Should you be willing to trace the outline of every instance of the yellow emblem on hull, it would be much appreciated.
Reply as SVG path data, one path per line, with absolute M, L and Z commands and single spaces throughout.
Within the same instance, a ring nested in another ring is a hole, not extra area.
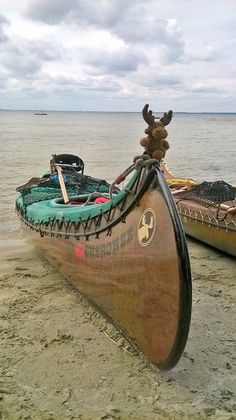
M 141 246 L 145 246 L 149 245 L 153 238 L 155 232 L 156 226 L 156 216 L 154 210 L 150 208 L 147 208 L 142 214 L 139 221 L 137 231 L 138 239 L 139 243 Z

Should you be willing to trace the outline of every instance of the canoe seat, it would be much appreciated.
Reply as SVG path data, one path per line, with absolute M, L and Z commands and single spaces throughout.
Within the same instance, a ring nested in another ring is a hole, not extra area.
M 75 155 L 69 154 L 60 154 L 56 155 L 55 153 L 50 161 L 50 165 L 52 165 L 56 163 L 60 165 L 62 169 L 67 170 L 74 170 L 77 172 L 81 172 L 82 175 L 84 172 L 84 163 L 82 159 Z

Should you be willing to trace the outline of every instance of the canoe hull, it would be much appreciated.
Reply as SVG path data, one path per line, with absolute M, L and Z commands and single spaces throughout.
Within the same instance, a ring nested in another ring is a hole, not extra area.
M 162 173 L 163 173 L 172 193 L 180 216 L 185 233 L 190 236 L 204 243 L 235 257 L 236 255 L 236 200 L 224 203 L 219 205 L 205 201 L 205 203 L 198 200 L 183 198 L 181 191 L 185 190 L 198 185 L 196 181 L 186 178 L 176 178 L 170 171 L 164 162 L 161 166 Z
M 191 206 L 188 200 L 179 203 L 177 199 L 177 206 L 185 232 L 188 235 L 215 248 L 235 257 L 236 255 L 236 217 L 226 218 L 222 215 L 219 219 L 216 217 L 217 209 L 213 207 L 210 211 L 205 208 L 199 209 L 199 203 L 194 206 L 194 202 Z
M 189 327 L 191 310 L 191 276 L 188 255 L 184 237 L 173 200 L 171 196 L 164 197 L 169 192 L 162 174 L 157 170 L 153 180 L 132 209 L 121 222 L 113 226 L 111 230 L 102 232 L 97 236 L 82 237 L 78 240 L 73 234 L 63 238 L 56 235 L 45 235 L 25 226 L 26 232 L 40 252 L 87 298 L 91 301 L 117 326 L 139 351 L 143 353 L 162 370 L 169 369 L 176 364 L 182 353 L 187 339 Z M 158 175 L 164 187 L 157 187 Z M 165 194 L 161 188 L 166 188 Z M 172 214 L 169 207 L 174 209 Z M 120 209 L 114 210 L 119 213 Z

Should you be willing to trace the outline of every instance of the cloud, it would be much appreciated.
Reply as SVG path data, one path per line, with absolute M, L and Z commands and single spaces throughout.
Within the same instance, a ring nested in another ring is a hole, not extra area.
M 74 92 L 85 91 L 90 91 L 113 92 L 118 92 L 121 88 L 120 84 L 116 81 L 112 80 L 111 78 L 106 76 L 100 77 L 95 77 L 87 75 L 86 77 L 72 77 L 64 76 L 58 75 L 60 76 L 50 76 L 50 85 L 56 89 L 65 89 L 70 90 Z
M 20 49 L 16 47 L 11 47 L 5 52 L 4 57 L 4 67 L 8 69 L 12 77 L 26 77 L 31 76 L 35 73 L 38 72 L 41 67 L 41 63 L 37 60 L 34 54 L 25 53 L 22 56 Z
M 114 50 L 107 50 L 107 48 L 95 48 L 93 47 L 84 49 L 82 53 L 82 59 L 84 63 L 92 67 L 92 73 L 98 73 L 120 75 L 126 75 L 127 73 L 136 71 L 140 63 L 148 63 L 148 59 L 145 54 L 143 54 L 136 50 L 130 47 L 124 46 Z
M 28 103 L 43 99 L 53 106 L 74 108 L 78 99 L 81 109 L 88 105 L 94 110 L 100 103 L 99 108 L 114 109 L 128 100 L 139 108 L 143 101 L 155 98 L 162 104 L 172 103 L 189 106 L 202 108 L 202 103 L 207 100 L 213 107 L 217 96 L 222 99 L 222 108 L 224 97 L 235 94 L 235 59 L 233 53 L 235 46 L 234 28 L 232 24 L 233 2 L 227 2 L 227 7 L 218 0 L 206 0 L 203 10 L 199 2 L 182 0 L 175 2 L 168 0 L 134 0 L 129 2 L 125 0 L 41 0 L 1 0 L 0 29 L 0 47 L 1 99 L 10 94 L 15 107 L 14 94 L 19 98 L 27 97 Z
M 0 25 L 2 26 L 10 24 L 9 23 L 8 19 L 6 19 L 4 15 L 0 14 Z
M 8 38 L 5 32 L 5 29 L 8 24 L 9 26 L 9 21 L 3 16 L 5 15 L 0 14 L 0 43 L 3 43 L 8 41 Z
M 111 27 L 116 22 L 129 6 L 126 0 L 101 0 L 96 2 L 93 0 L 49 0 L 32 0 L 27 3 L 25 10 L 25 14 L 32 19 L 44 21 L 49 24 L 59 24 L 63 21 L 76 21 L 79 25 L 84 24 L 95 25 L 99 27 Z
M 194 85 L 189 86 L 189 91 L 193 92 L 198 93 L 209 95 L 210 94 L 220 94 L 224 93 L 224 89 L 223 88 L 216 85 L 210 81 L 197 81 L 199 82 L 192 84 Z
M 25 9 L 25 15 L 32 19 L 45 22 L 49 24 L 57 24 L 64 20 L 70 13 L 70 12 L 77 8 L 77 0 L 65 0 L 67 1 L 59 0 L 52 0 L 48 1 L 38 0 L 32 0 L 26 4 Z
M 194 45 L 194 44 L 188 47 L 188 51 L 186 51 L 185 60 L 186 63 L 194 61 L 205 62 L 211 63 L 221 59 L 222 56 L 223 58 L 224 53 L 218 51 L 213 47 L 209 45 L 199 45 L 201 44 Z
M 175 88 L 178 86 L 183 86 L 182 77 L 176 75 L 170 74 L 161 74 L 157 75 L 153 74 L 150 78 L 150 75 L 146 76 L 145 85 L 145 86 L 149 86 L 153 87 L 153 86 L 165 88 Z
M 4 48 L 1 49 L 0 54 L 2 66 L 10 72 L 11 76 L 16 77 L 31 77 L 41 69 L 44 63 L 55 59 L 61 56 L 56 47 L 52 48 L 52 45 L 46 42 L 40 41 L 27 41 L 19 38 L 12 41 L 8 40 L 8 41 Z
M 124 0 L 102 0 L 98 2 L 94 2 L 94 0 L 70 0 L 66 1 L 52 0 L 50 2 L 45 0 L 34 0 L 29 2 L 26 11 L 26 15 L 32 19 L 39 20 L 51 25 L 59 24 L 63 22 L 69 24 L 72 22 L 80 27 L 95 27 L 102 30 L 107 29 L 115 36 L 119 38 L 128 44 L 140 44 L 144 45 L 148 48 L 152 48 L 164 45 L 167 49 L 163 55 L 168 62 L 176 60 L 181 62 L 184 51 L 184 43 L 180 27 L 175 19 L 164 19 L 159 16 L 158 3 L 150 1 L 145 3 L 139 0 L 135 0 L 131 3 Z

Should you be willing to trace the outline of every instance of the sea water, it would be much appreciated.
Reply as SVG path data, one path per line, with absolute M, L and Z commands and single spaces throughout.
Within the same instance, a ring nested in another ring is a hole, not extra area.
M 140 139 L 145 136 L 144 131 L 147 126 L 140 113 L 69 112 L 49 112 L 45 115 L 36 115 L 31 111 L 0 111 L 0 186 L 1 190 L 0 213 L 0 239 L 4 242 L 23 238 L 15 212 L 16 187 L 25 183 L 29 178 L 39 176 L 47 171 L 52 154 L 69 153 L 79 155 L 85 161 L 85 174 L 104 179 L 111 182 L 131 164 L 134 156 L 142 154 L 143 150 L 139 143 Z M 168 127 L 170 148 L 167 153 L 165 160 L 169 168 L 176 176 L 192 178 L 201 181 L 205 180 L 209 181 L 222 180 L 235 185 L 236 181 L 235 165 L 236 157 L 236 114 L 198 114 L 176 113 Z

